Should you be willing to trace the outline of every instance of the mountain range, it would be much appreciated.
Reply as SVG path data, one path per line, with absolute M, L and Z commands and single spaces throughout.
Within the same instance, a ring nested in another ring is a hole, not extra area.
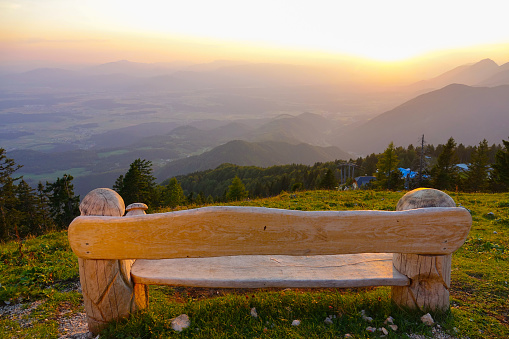
M 346 150 L 362 154 L 382 152 L 392 140 L 398 146 L 417 145 L 423 134 L 426 142 L 432 144 L 445 144 L 450 136 L 458 142 L 467 145 L 477 145 L 482 139 L 487 139 L 489 143 L 500 143 L 509 137 L 509 85 L 493 87 L 474 87 L 457 84 L 452 84 L 441 89 L 421 95 L 391 110 L 380 115 L 355 129 L 347 130 L 336 138 L 332 143 L 344 146 Z
M 326 147 L 313 146 L 308 144 L 302 143 L 296 145 L 282 142 L 268 141 L 255 143 L 239 140 L 234 140 L 199 155 L 173 161 L 163 167 L 156 172 L 157 178 L 168 178 L 183 174 L 215 168 L 224 163 L 231 163 L 243 166 L 253 166 L 264 167 L 294 163 L 299 164 L 311 165 L 317 162 L 324 162 L 339 159 L 348 160 L 351 155 L 334 146 Z
M 476 63 L 459 66 L 436 77 L 426 80 L 421 81 L 411 85 L 410 87 L 418 91 L 427 91 L 444 87 L 451 84 L 462 84 L 472 86 L 484 86 L 491 87 L 509 84 L 509 62 L 499 66 L 499 65 L 490 59 L 485 59 Z
M 475 145 L 485 138 L 491 143 L 499 143 L 509 136 L 509 63 L 498 65 L 489 58 L 473 64 L 460 66 L 436 77 L 407 86 L 366 92 L 355 87 L 327 84 L 327 74 L 307 67 L 222 61 L 200 65 L 190 65 L 183 63 L 161 64 L 141 64 L 124 61 L 100 65 L 79 71 L 56 69 L 42 69 L 0 77 L 4 91 L 0 90 L 0 140 L 35 140 L 43 120 L 51 127 L 47 136 L 53 140 L 54 126 L 68 124 L 68 131 L 82 134 L 71 142 L 52 141 L 38 144 L 31 151 L 17 150 L 8 154 L 25 166 L 21 171 L 29 180 L 51 180 L 52 176 L 66 172 L 75 174 L 78 191 L 81 195 L 98 186 L 111 187 L 116 177 L 124 173 L 135 158 L 152 160 L 159 182 L 172 176 L 216 167 L 224 162 L 242 165 L 268 166 L 287 163 L 305 163 L 355 158 L 359 155 L 382 152 L 392 140 L 396 146 L 417 145 L 423 133 L 428 144 L 444 144 L 451 135 L 459 143 Z M 25 97 L 20 96 L 19 88 L 35 90 Z M 56 94 L 42 95 L 48 88 Z M 368 110 L 373 118 L 364 115 Z

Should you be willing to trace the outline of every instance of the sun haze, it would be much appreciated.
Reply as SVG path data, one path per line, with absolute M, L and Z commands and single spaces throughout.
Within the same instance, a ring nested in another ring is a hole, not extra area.
M 180 60 L 209 61 L 216 59 L 240 59 L 258 61 L 278 61 L 291 59 L 368 60 L 385 63 L 392 63 L 444 51 L 467 51 L 483 57 L 507 57 L 509 38 L 504 0 L 486 0 L 482 2 L 448 1 L 419 1 L 393 0 L 380 1 L 270 0 L 245 1 L 227 0 L 205 1 L 200 0 L 172 1 L 125 1 L 13 0 L 0 0 L 0 63 L 16 60 L 43 60 L 76 63 L 105 62 L 122 59 L 144 62 L 155 62 Z M 481 55 L 485 48 L 490 48 L 491 55 Z

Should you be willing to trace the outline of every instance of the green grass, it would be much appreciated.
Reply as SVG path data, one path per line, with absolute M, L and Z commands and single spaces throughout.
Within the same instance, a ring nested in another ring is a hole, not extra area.
M 170 337 L 201 338 L 343 338 L 347 332 L 358 338 L 376 338 L 381 334 L 366 332 L 367 326 L 382 327 L 387 316 L 393 316 L 398 327 L 397 333 L 389 329 L 389 338 L 403 338 L 405 333 L 422 333 L 430 335 L 430 329 L 420 323 L 420 312 L 407 312 L 391 305 L 389 287 L 342 290 L 234 290 L 175 288 L 151 286 L 150 291 L 150 307 L 126 320 L 111 325 L 102 333 L 101 338 L 166 338 Z M 451 312 L 434 315 L 444 331 L 458 337 L 483 338 L 509 338 L 509 194 L 472 194 L 448 192 L 458 204 L 470 210 L 473 218 L 473 226 L 466 242 L 452 257 Z M 32 325 L 25 329 L 3 315 L 0 319 L 0 337 L 58 337 L 57 314 L 64 304 L 73 313 L 82 310 L 81 295 L 74 291 L 68 291 L 68 287 L 78 280 L 77 258 L 70 252 L 65 231 L 27 240 L 22 246 L 22 258 L 15 242 L 0 245 L 0 301 L 23 302 L 38 300 L 45 301 L 32 312 Z M 302 210 L 348 210 L 359 209 L 394 210 L 397 201 L 405 192 L 352 191 L 348 192 L 322 191 L 285 193 L 273 198 L 238 202 L 232 205 L 243 205 Z M 192 326 L 181 333 L 173 332 L 169 320 L 183 313 L 189 314 Z M 371 324 L 362 319 L 361 310 L 374 319 Z M 324 319 L 330 315 L 335 316 L 332 324 L 325 324 Z M 252 307 L 256 308 L 259 318 L 254 318 L 249 314 Z M 297 327 L 290 325 L 295 318 L 301 320 L 301 325 Z

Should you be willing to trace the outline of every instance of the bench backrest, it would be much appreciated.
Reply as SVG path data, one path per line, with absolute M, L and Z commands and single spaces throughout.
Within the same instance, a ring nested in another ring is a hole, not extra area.
M 69 227 L 69 241 L 74 252 L 80 257 L 86 259 L 154 259 L 240 255 L 324 255 L 358 253 L 381 253 L 385 252 L 439 255 L 450 254 L 460 247 L 466 239 L 472 223 L 471 215 L 465 208 L 449 207 L 425 208 L 402 211 L 300 211 L 253 207 L 220 207 L 216 206 L 183 211 L 126 217 L 82 216 L 75 219 Z

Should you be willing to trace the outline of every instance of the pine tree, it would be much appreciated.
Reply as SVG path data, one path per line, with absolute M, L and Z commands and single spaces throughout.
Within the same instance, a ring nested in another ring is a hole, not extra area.
M 64 174 L 62 178 L 59 178 L 53 183 L 46 182 L 46 187 L 45 191 L 48 196 L 50 214 L 56 226 L 63 229 L 67 228 L 71 221 L 80 214 L 79 209 L 79 196 L 74 196 L 74 188 L 72 183 L 73 177 L 70 175 Z
M 0 240 L 5 240 L 12 236 L 13 226 L 18 224 L 17 213 L 15 213 L 15 207 L 17 203 L 17 198 L 15 194 L 15 181 L 21 178 L 12 178 L 12 174 L 23 166 L 17 165 L 13 159 L 7 158 L 4 148 L 0 148 Z
M 329 168 L 326 173 L 324 177 L 321 180 L 320 184 L 320 188 L 325 189 L 331 190 L 336 188 L 335 187 L 337 186 L 337 182 L 335 177 L 333 171 Z
M 156 188 L 155 178 L 152 174 L 152 161 L 137 159 L 132 164 L 131 162 L 130 167 L 126 174 L 121 176 L 117 179 L 113 188 L 123 199 L 126 205 L 126 206 L 132 203 L 144 203 L 150 206 L 159 204 Z
M 377 179 L 376 186 L 382 189 L 394 189 L 400 184 L 398 167 L 399 161 L 393 142 L 391 142 L 388 147 L 378 158 L 377 167 L 377 171 L 376 175 Z
M 39 181 L 37 188 L 37 191 L 38 203 L 41 215 L 42 221 L 42 225 L 43 229 L 48 230 L 50 230 L 54 225 L 50 215 L 49 206 L 49 200 L 47 194 L 46 194 L 44 185 Z
M 242 181 L 238 176 L 235 176 L 228 188 L 226 195 L 227 200 L 232 201 L 237 201 L 242 200 L 246 198 L 248 194 Z
M 458 170 L 456 166 L 458 159 L 455 153 L 456 144 L 452 136 L 448 141 L 446 145 L 444 145 L 442 150 L 438 157 L 436 165 L 432 168 L 431 173 L 432 178 L 431 183 L 434 188 L 445 190 L 451 190 L 455 188 L 458 182 Z
M 186 198 L 183 191 L 181 185 L 174 176 L 164 188 L 162 193 L 163 195 L 162 200 L 163 198 L 163 204 L 172 208 L 182 205 L 185 203 Z
M 495 157 L 495 163 L 491 166 L 493 167 L 492 178 L 492 189 L 495 191 L 509 191 L 509 141 L 503 140 L 504 149 L 498 151 Z
M 465 185 L 465 189 L 473 192 L 484 191 L 488 190 L 488 162 L 489 160 L 488 155 L 489 147 L 486 139 L 484 139 L 477 148 L 475 148 L 471 155 L 471 163 L 469 168 L 466 174 Z
M 18 234 L 22 239 L 28 235 L 39 235 L 47 231 L 43 216 L 44 211 L 39 202 L 40 201 L 34 189 L 27 184 L 24 180 L 21 180 L 16 188 L 16 194 L 17 200 L 16 209 L 19 213 Z

